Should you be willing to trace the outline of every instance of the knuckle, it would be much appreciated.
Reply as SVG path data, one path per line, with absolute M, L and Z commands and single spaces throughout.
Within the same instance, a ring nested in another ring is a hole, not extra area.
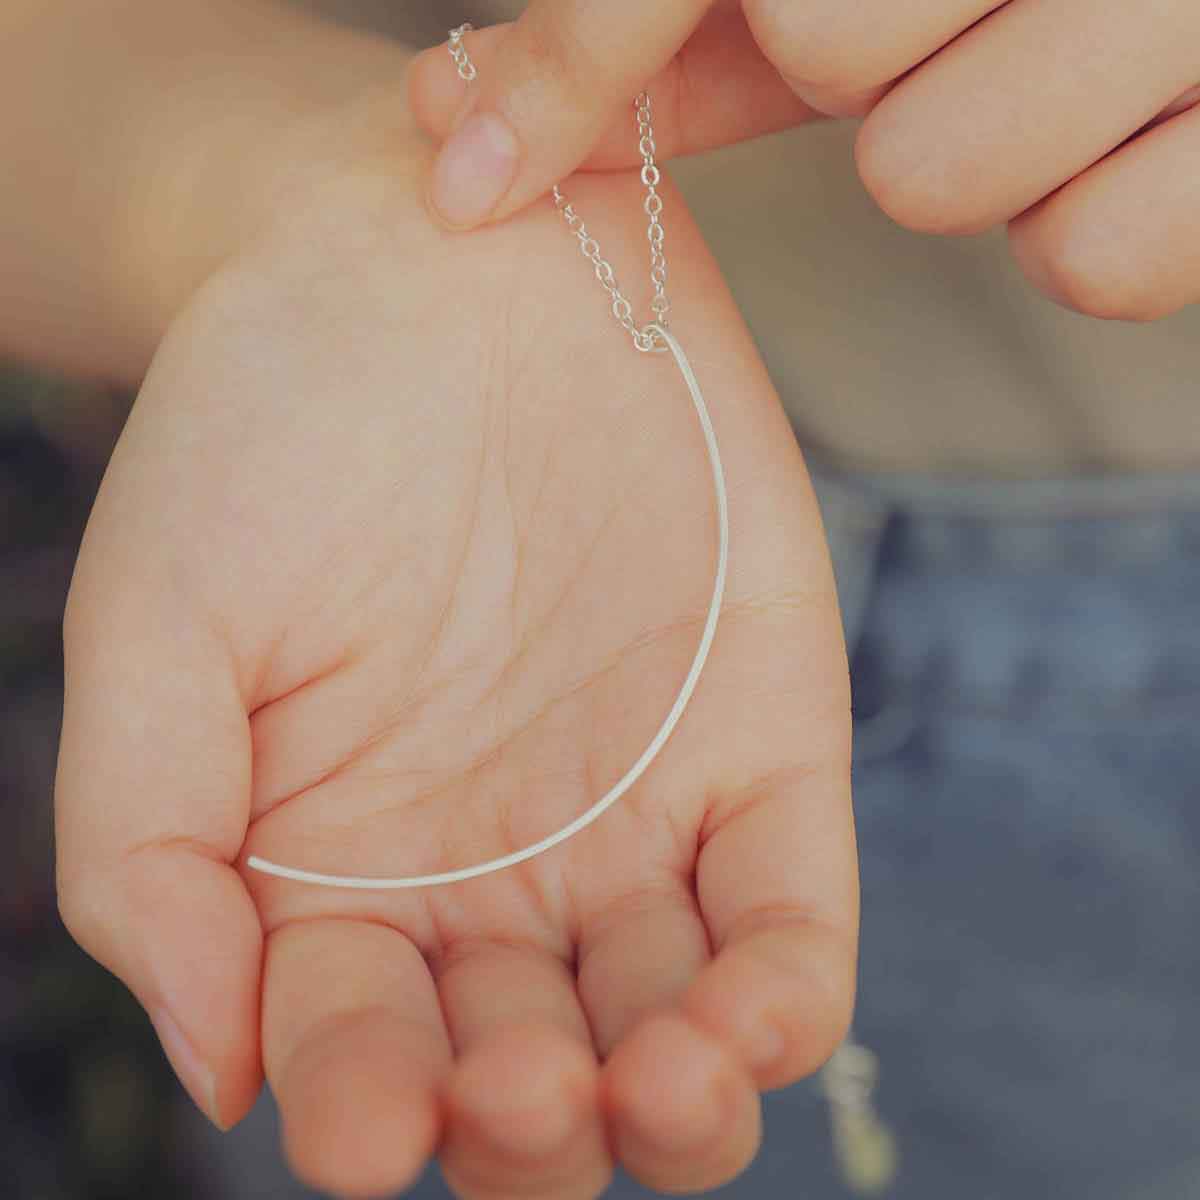
M 882 105 L 866 118 L 858 133 L 854 150 L 857 169 L 861 182 L 882 211 L 900 225 L 915 232 L 948 235 L 964 235 L 982 232 L 995 224 L 990 215 L 982 210 L 978 198 L 986 193 L 980 182 L 982 173 L 977 163 L 949 148 L 932 148 L 906 130 L 896 131 L 894 121 L 877 120 L 887 105 Z
M 833 93 L 847 93 L 863 91 L 885 81 L 872 77 L 870 58 L 864 51 L 861 32 L 850 26 L 856 19 L 853 6 L 805 4 L 790 0 L 743 0 L 746 18 L 767 56 L 790 83 Z
M 1101 319 L 1139 323 L 1152 321 L 1166 314 L 1154 289 L 1147 288 L 1137 272 L 1111 246 L 1101 245 L 1086 225 L 1078 225 L 1017 257 L 1032 284 L 1062 305 L 1081 314 Z
M 832 117 L 845 119 L 866 117 L 874 107 L 885 89 L 873 88 L 851 91 L 834 91 L 805 85 L 792 88 L 799 98 L 813 109 Z

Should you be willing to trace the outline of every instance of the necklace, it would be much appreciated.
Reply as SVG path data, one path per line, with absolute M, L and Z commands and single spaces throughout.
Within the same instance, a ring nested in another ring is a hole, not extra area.
M 429 875 L 392 878 L 334 875 L 290 867 L 252 855 L 246 865 L 261 872 L 301 882 L 333 887 L 365 889 L 417 888 L 457 882 L 505 869 L 544 853 L 592 823 L 630 789 L 655 758 L 678 723 L 696 687 L 713 640 L 723 598 L 727 569 L 729 532 L 726 488 L 715 433 L 697 378 L 679 342 L 667 327 L 666 262 L 663 250 L 662 200 L 656 189 L 661 177 L 655 160 L 649 96 L 642 91 L 634 103 L 642 159 L 641 180 L 647 190 L 643 206 L 649 220 L 653 320 L 640 328 L 633 319 L 631 305 L 619 290 L 610 264 L 601 256 L 598 243 L 557 185 L 552 190 L 553 204 L 577 238 L 581 253 L 592 263 L 596 277 L 610 297 L 612 314 L 631 338 L 636 350 L 647 353 L 671 352 L 689 390 L 703 433 L 712 473 L 718 523 L 718 555 L 712 594 L 702 635 L 687 676 L 671 708 L 649 745 L 616 784 L 585 812 L 558 831 L 514 853 L 462 869 Z M 477 73 L 463 39 L 473 26 L 465 23 L 450 31 L 448 49 L 461 78 L 470 83 Z

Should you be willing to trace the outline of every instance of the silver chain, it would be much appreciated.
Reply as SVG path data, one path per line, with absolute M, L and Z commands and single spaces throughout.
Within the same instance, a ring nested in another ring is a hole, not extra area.
M 654 318 L 646 327 L 639 327 L 633 318 L 631 305 L 618 287 L 611 264 L 601 256 L 598 242 L 589 234 L 583 221 L 556 184 L 552 190 L 553 203 L 577 238 L 581 252 L 593 264 L 595 275 L 610 297 L 612 313 L 618 322 L 631 336 L 636 349 L 644 352 L 668 350 L 667 345 L 653 329 L 656 324 L 666 326 L 670 305 L 665 292 L 667 268 L 663 247 L 664 230 L 659 218 L 662 210 L 662 199 L 656 189 L 661 177 L 654 157 L 656 149 L 651 122 L 650 99 L 644 90 L 635 99 L 634 106 L 639 136 L 638 148 L 642 156 L 641 181 L 648 191 L 642 206 L 649 220 L 647 234 L 650 245 L 650 277 L 654 292 L 650 305 Z M 478 73 L 465 47 L 464 34 L 474 29 L 470 23 L 463 23 L 449 32 L 448 49 L 461 78 L 470 83 Z
M 449 51 L 459 74 L 465 81 L 470 82 L 476 78 L 477 72 L 469 57 L 465 46 L 462 40 L 464 33 L 473 29 L 471 23 L 464 23 L 449 32 Z

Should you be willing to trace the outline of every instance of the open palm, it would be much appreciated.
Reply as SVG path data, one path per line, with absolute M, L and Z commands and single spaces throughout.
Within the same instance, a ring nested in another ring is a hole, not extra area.
M 816 507 L 790 429 L 731 299 L 674 190 L 666 193 L 674 329 L 690 353 L 713 412 L 730 489 L 731 549 L 725 607 L 705 673 L 679 728 L 637 786 L 596 823 L 544 856 L 479 880 L 415 891 L 334 890 L 265 876 L 245 867 L 249 854 L 332 874 L 398 876 L 461 868 L 529 845 L 580 815 L 632 765 L 669 710 L 697 647 L 712 585 L 716 534 L 708 461 L 686 390 L 669 355 L 638 355 L 607 313 L 603 294 L 550 205 L 474 235 L 443 235 L 423 215 L 413 173 L 364 172 L 293 210 L 199 292 L 160 348 L 100 493 L 78 566 L 67 619 L 67 698 L 58 790 L 60 890 L 65 920 L 88 950 L 123 977 L 151 1013 L 182 1078 L 221 1124 L 243 1116 L 266 1073 L 282 1109 L 289 1157 L 304 1178 L 347 1195 L 376 1195 L 407 1184 L 435 1151 L 461 1195 L 596 1195 L 617 1159 L 650 1185 L 671 1190 L 708 1188 L 740 1171 L 758 1144 L 758 1092 L 814 1069 L 845 1030 L 852 990 L 857 895 L 849 801 L 849 693 L 833 582 Z M 566 186 L 633 297 L 645 254 L 636 174 L 573 178 Z

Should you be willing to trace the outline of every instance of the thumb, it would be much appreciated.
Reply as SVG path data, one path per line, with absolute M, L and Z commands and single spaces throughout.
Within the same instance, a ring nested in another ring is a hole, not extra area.
M 261 1086 L 258 1016 L 261 929 L 254 903 L 232 864 L 245 837 L 250 793 L 250 741 L 246 711 L 235 683 L 229 647 L 187 612 L 169 580 L 123 551 L 122 540 L 94 513 L 73 582 L 64 634 L 66 685 L 55 801 L 59 907 L 67 928 L 85 950 L 120 977 L 147 1011 L 174 1069 L 198 1105 L 219 1127 L 228 1128 L 249 1110 Z
M 452 228 L 468 228 L 519 210 L 572 172 L 584 159 L 605 130 L 650 79 L 664 69 L 701 20 L 712 0 L 613 0 L 602 5 L 586 0 L 534 0 L 500 38 L 497 31 L 488 31 L 497 42 L 485 64 L 474 56 L 483 37 L 469 32 L 464 42 L 479 72 L 477 81 L 462 84 L 462 100 L 430 177 L 429 200 L 437 216 Z M 456 70 L 442 46 L 442 72 Z M 421 76 L 424 66 L 414 62 L 412 89 Z

